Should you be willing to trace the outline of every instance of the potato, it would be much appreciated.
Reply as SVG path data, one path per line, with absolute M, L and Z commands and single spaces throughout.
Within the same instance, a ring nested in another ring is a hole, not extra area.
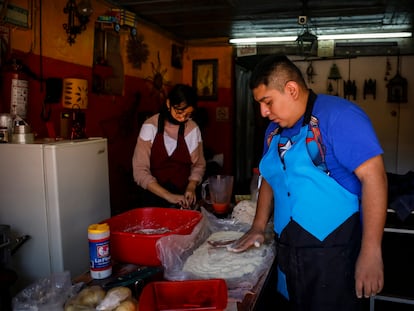
M 138 307 L 138 305 L 137 301 L 132 298 L 125 300 L 120 303 L 120 305 L 113 311 L 137 311 Z
M 68 304 L 66 305 L 65 306 L 64 311 L 94 311 L 95 309 L 95 308 L 87 306 L 83 306 L 78 304 Z
M 119 287 L 115 287 L 109 290 L 106 295 L 105 298 L 108 296 L 111 296 L 119 298 L 120 301 L 122 301 L 132 296 L 132 292 L 131 291 L 128 287 L 120 286 Z
M 80 292 L 79 293 L 76 298 L 77 301 L 79 305 L 95 307 L 105 298 L 106 292 L 100 286 L 96 285 L 92 286 L 91 286 L 84 289 Z

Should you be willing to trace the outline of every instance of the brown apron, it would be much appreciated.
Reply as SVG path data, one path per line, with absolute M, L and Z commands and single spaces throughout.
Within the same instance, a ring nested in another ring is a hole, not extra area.
M 158 122 L 158 130 L 151 149 L 150 162 L 150 169 L 152 174 L 157 180 L 160 185 L 169 191 L 176 194 L 184 194 L 185 191 L 188 184 L 188 179 L 190 175 L 192 163 L 190 154 L 184 138 L 184 134 L 185 124 L 180 124 L 178 133 L 176 150 L 169 156 L 165 147 L 164 138 L 164 117 L 160 114 Z M 156 196 L 147 190 L 143 200 L 148 201 L 147 205 L 158 206 L 171 207 L 173 204 Z

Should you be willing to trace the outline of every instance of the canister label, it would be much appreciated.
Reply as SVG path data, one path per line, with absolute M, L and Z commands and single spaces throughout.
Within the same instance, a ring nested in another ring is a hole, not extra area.
M 111 260 L 109 243 L 109 239 L 103 239 L 105 240 L 100 240 L 96 241 L 92 240 L 89 241 L 90 265 L 91 270 L 97 271 L 104 270 L 111 266 Z
M 11 90 L 11 102 L 10 113 L 14 116 L 18 116 L 24 119 L 27 115 L 28 92 L 28 88 L 29 84 L 27 80 L 12 79 Z
M 110 252 L 110 232 L 108 224 L 105 223 L 101 224 L 93 224 L 88 227 L 89 252 L 90 256 L 90 273 L 93 279 L 100 279 L 105 278 L 111 275 L 112 271 L 111 259 Z

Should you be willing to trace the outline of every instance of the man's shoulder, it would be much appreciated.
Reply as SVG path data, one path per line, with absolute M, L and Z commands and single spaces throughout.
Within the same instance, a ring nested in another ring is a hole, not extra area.
M 360 107 L 356 104 L 344 98 L 337 96 L 330 95 L 324 94 L 319 94 L 315 102 L 314 107 L 312 114 L 320 119 L 328 118 L 329 119 L 347 118 L 347 116 L 352 116 L 356 114 L 360 115 L 364 115 L 364 113 Z

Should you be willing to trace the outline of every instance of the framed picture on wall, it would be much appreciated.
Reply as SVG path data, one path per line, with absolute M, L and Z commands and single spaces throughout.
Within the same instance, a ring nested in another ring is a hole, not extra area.
M 17 1 L 19 6 L 9 3 L 10 1 L 0 0 L 0 15 L 3 23 L 7 25 L 15 26 L 19 28 L 30 29 L 32 28 L 32 19 L 31 21 L 32 16 L 31 12 L 32 2 L 27 0 L 28 1 Z
M 193 86 L 197 91 L 200 100 L 217 100 L 218 96 L 217 85 L 217 73 L 218 59 L 205 59 L 203 60 L 193 60 L 193 70 L 192 82 Z

